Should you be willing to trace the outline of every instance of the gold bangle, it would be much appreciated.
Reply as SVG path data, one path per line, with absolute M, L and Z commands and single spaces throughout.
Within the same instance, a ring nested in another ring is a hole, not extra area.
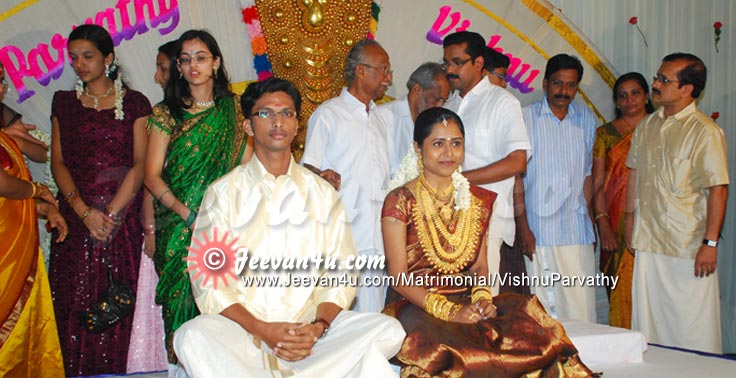
M 492 302 L 492 295 L 489 288 L 487 287 L 479 287 L 477 286 L 472 289 L 471 294 L 471 301 L 472 303 L 476 303 L 484 299 L 489 301 Z
M 601 213 L 597 215 L 596 215 L 594 219 L 594 222 L 597 222 L 598 219 L 605 217 L 609 217 L 610 216 L 606 213 Z
M 90 214 L 92 210 L 91 206 L 90 208 L 89 206 L 83 213 L 81 217 L 83 219 L 87 218 Z
M 32 188 L 32 192 L 30 198 L 32 199 L 36 198 L 38 190 L 36 183 L 32 182 L 33 181 L 28 181 L 30 184 Z

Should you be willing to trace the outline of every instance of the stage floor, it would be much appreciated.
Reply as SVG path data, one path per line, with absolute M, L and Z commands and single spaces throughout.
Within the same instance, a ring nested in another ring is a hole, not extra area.
M 695 377 L 712 378 L 736 378 L 736 361 L 723 358 L 705 356 L 661 347 L 650 344 L 643 356 L 643 362 L 635 363 L 622 363 L 614 365 L 590 365 L 591 369 L 596 372 L 603 372 L 602 378 L 691 378 Z M 143 378 L 164 378 L 168 376 L 165 371 L 156 373 L 138 374 L 129 375 L 124 377 Z M 125 376 L 112 376 L 116 378 Z
M 650 344 L 643 356 L 643 362 L 635 363 L 624 363 L 613 365 L 595 365 L 589 366 L 594 372 L 603 372 L 603 378 L 638 378 L 657 377 L 680 378 L 705 377 L 720 378 L 736 378 L 736 361 L 723 358 L 705 356 L 661 347 Z

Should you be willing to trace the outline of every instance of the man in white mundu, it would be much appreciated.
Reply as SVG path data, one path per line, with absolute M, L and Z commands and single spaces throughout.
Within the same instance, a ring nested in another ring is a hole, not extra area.
M 380 256 L 384 255 L 380 224 L 381 212 L 390 173 L 388 131 L 374 101 L 383 97 L 392 80 L 392 72 L 389 56 L 377 41 L 366 39 L 355 44 L 349 52 L 345 62 L 343 75 L 347 85 L 337 97 L 325 101 L 310 115 L 302 164 L 326 180 L 339 191 L 348 216 L 358 252 L 363 257 Z M 386 287 L 372 286 L 360 286 L 354 307 L 357 311 L 380 312 L 384 307 Z M 362 271 L 364 279 L 383 276 L 383 271 Z
M 719 288 L 717 272 L 718 240 L 725 213 L 729 182 L 726 139 L 723 131 L 710 117 L 698 110 L 696 102 L 706 84 L 707 70 L 702 60 L 693 54 L 675 53 L 665 57 L 652 83 L 652 102 L 661 108 L 640 122 L 633 135 L 626 164 L 630 169 L 627 195 L 626 242 L 635 255 L 632 289 L 632 329 L 642 332 L 650 342 L 720 354 L 722 349 Z
M 179 361 L 191 377 L 396 377 L 387 360 L 399 350 L 405 334 L 399 322 L 383 314 L 346 311 L 355 297 L 356 289 L 345 284 L 342 270 L 325 270 L 323 264 L 300 270 L 256 270 L 245 268 L 241 277 L 226 277 L 226 285 L 195 279 L 198 269 L 208 273 L 206 267 L 190 262 L 193 292 L 202 315 L 184 324 L 175 334 L 174 345 Z M 234 249 L 247 248 L 249 258 L 300 257 L 318 256 L 344 263 L 357 255 L 346 214 L 337 192 L 325 181 L 293 161 L 290 146 L 298 128 L 297 119 L 302 99 L 295 87 L 287 81 L 274 78 L 249 85 L 241 100 L 241 105 L 247 118 L 243 125 L 254 140 L 255 154 L 251 161 L 238 167 L 211 185 L 205 194 L 193 236 L 192 252 L 203 255 L 205 236 L 212 240 L 216 231 L 219 239 L 227 231 L 228 241 L 235 240 Z M 275 277 L 279 282 L 271 286 L 245 285 L 245 277 Z M 303 277 L 298 286 L 290 277 Z M 327 278 L 333 279 L 329 286 L 321 286 Z

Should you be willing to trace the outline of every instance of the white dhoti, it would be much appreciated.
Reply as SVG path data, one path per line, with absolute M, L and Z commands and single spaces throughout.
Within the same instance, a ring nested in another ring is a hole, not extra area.
M 350 309 L 354 311 L 363 312 L 369 312 L 378 313 L 382 311 L 385 305 L 385 298 L 387 290 L 387 286 L 363 284 L 359 285 L 356 297 Z M 379 278 L 386 275 L 385 269 L 361 269 L 359 280 L 364 283 L 381 282 Z M 379 251 L 372 249 L 358 251 L 359 258 L 365 261 L 373 261 L 383 255 L 383 251 Z
M 400 348 L 405 336 L 402 326 L 396 319 L 381 314 L 341 311 L 333 321 L 329 330 L 313 347 L 313 354 L 302 360 L 293 362 L 285 361 L 274 356 L 265 342 L 256 339 L 236 323 L 221 315 L 201 315 L 181 326 L 174 335 L 174 347 L 180 362 L 191 378 L 210 377 L 269 377 L 317 378 L 322 377 L 397 377 L 388 361 Z
M 499 272 L 500 268 L 500 250 L 503 243 L 503 239 L 499 237 L 489 237 L 487 240 L 487 250 L 488 272 L 490 274 L 494 274 Z M 499 294 L 500 286 L 499 280 L 493 280 L 493 286 L 491 286 L 492 295 L 495 296 Z
M 719 290 L 717 273 L 703 278 L 694 277 L 694 260 L 672 257 L 650 252 L 637 251 L 634 266 L 632 290 L 632 329 L 642 332 L 649 342 L 718 354 L 722 354 L 722 347 Z
M 544 283 L 552 280 L 557 273 L 564 281 L 564 277 L 579 277 L 584 280 L 588 277 L 595 276 L 595 255 L 593 245 L 574 245 L 570 246 L 537 246 L 532 261 L 525 257 L 525 263 L 527 271 L 530 276 L 544 278 L 539 281 Z M 561 280 L 552 285 L 530 286 L 531 293 L 536 295 L 547 312 L 553 317 L 559 319 L 576 319 L 595 323 L 597 318 L 596 307 L 596 287 L 577 284 L 565 286 Z

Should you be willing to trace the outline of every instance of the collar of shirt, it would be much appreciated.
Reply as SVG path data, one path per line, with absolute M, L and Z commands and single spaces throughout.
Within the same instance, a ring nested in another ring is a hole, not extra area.
M 684 122 L 688 117 L 695 113 L 697 109 L 696 103 L 697 102 L 693 101 L 680 111 L 673 116 L 675 120 L 680 122 Z M 667 118 L 664 114 L 664 107 L 660 107 L 657 112 L 657 116 L 664 120 Z
M 540 110 L 540 114 L 550 116 L 555 118 L 559 120 L 555 114 L 552 111 L 547 99 L 546 93 L 542 100 Z M 569 117 L 577 117 L 580 112 L 578 108 L 578 104 L 573 100 L 568 106 L 568 112 L 564 119 L 566 119 Z M 565 120 L 561 120 L 561 122 Z
M 343 102 L 350 113 L 353 114 L 357 113 L 366 114 L 365 108 L 366 110 L 365 104 L 360 101 L 354 96 L 349 92 L 347 87 L 343 87 L 343 88 L 339 96 Z M 371 99 L 368 106 L 369 112 L 372 112 L 376 110 L 376 104 Z
M 406 94 L 404 96 L 397 100 L 396 106 L 394 108 L 396 111 L 396 117 L 411 117 L 411 112 L 409 106 L 408 98 Z
M 463 100 L 470 99 L 476 96 L 484 96 L 489 90 L 493 85 L 487 79 L 483 78 L 464 96 Z
M 246 170 L 250 177 L 253 179 L 254 187 L 261 187 L 264 191 L 264 196 L 269 197 L 276 190 L 284 190 L 293 191 L 296 195 L 300 196 L 299 200 L 306 202 L 308 195 L 308 183 L 305 182 L 303 176 L 295 173 L 296 161 L 291 156 L 289 167 L 286 174 L 276 177 L 268 171 L 254 154 L 252 159 L 247 163 Z

